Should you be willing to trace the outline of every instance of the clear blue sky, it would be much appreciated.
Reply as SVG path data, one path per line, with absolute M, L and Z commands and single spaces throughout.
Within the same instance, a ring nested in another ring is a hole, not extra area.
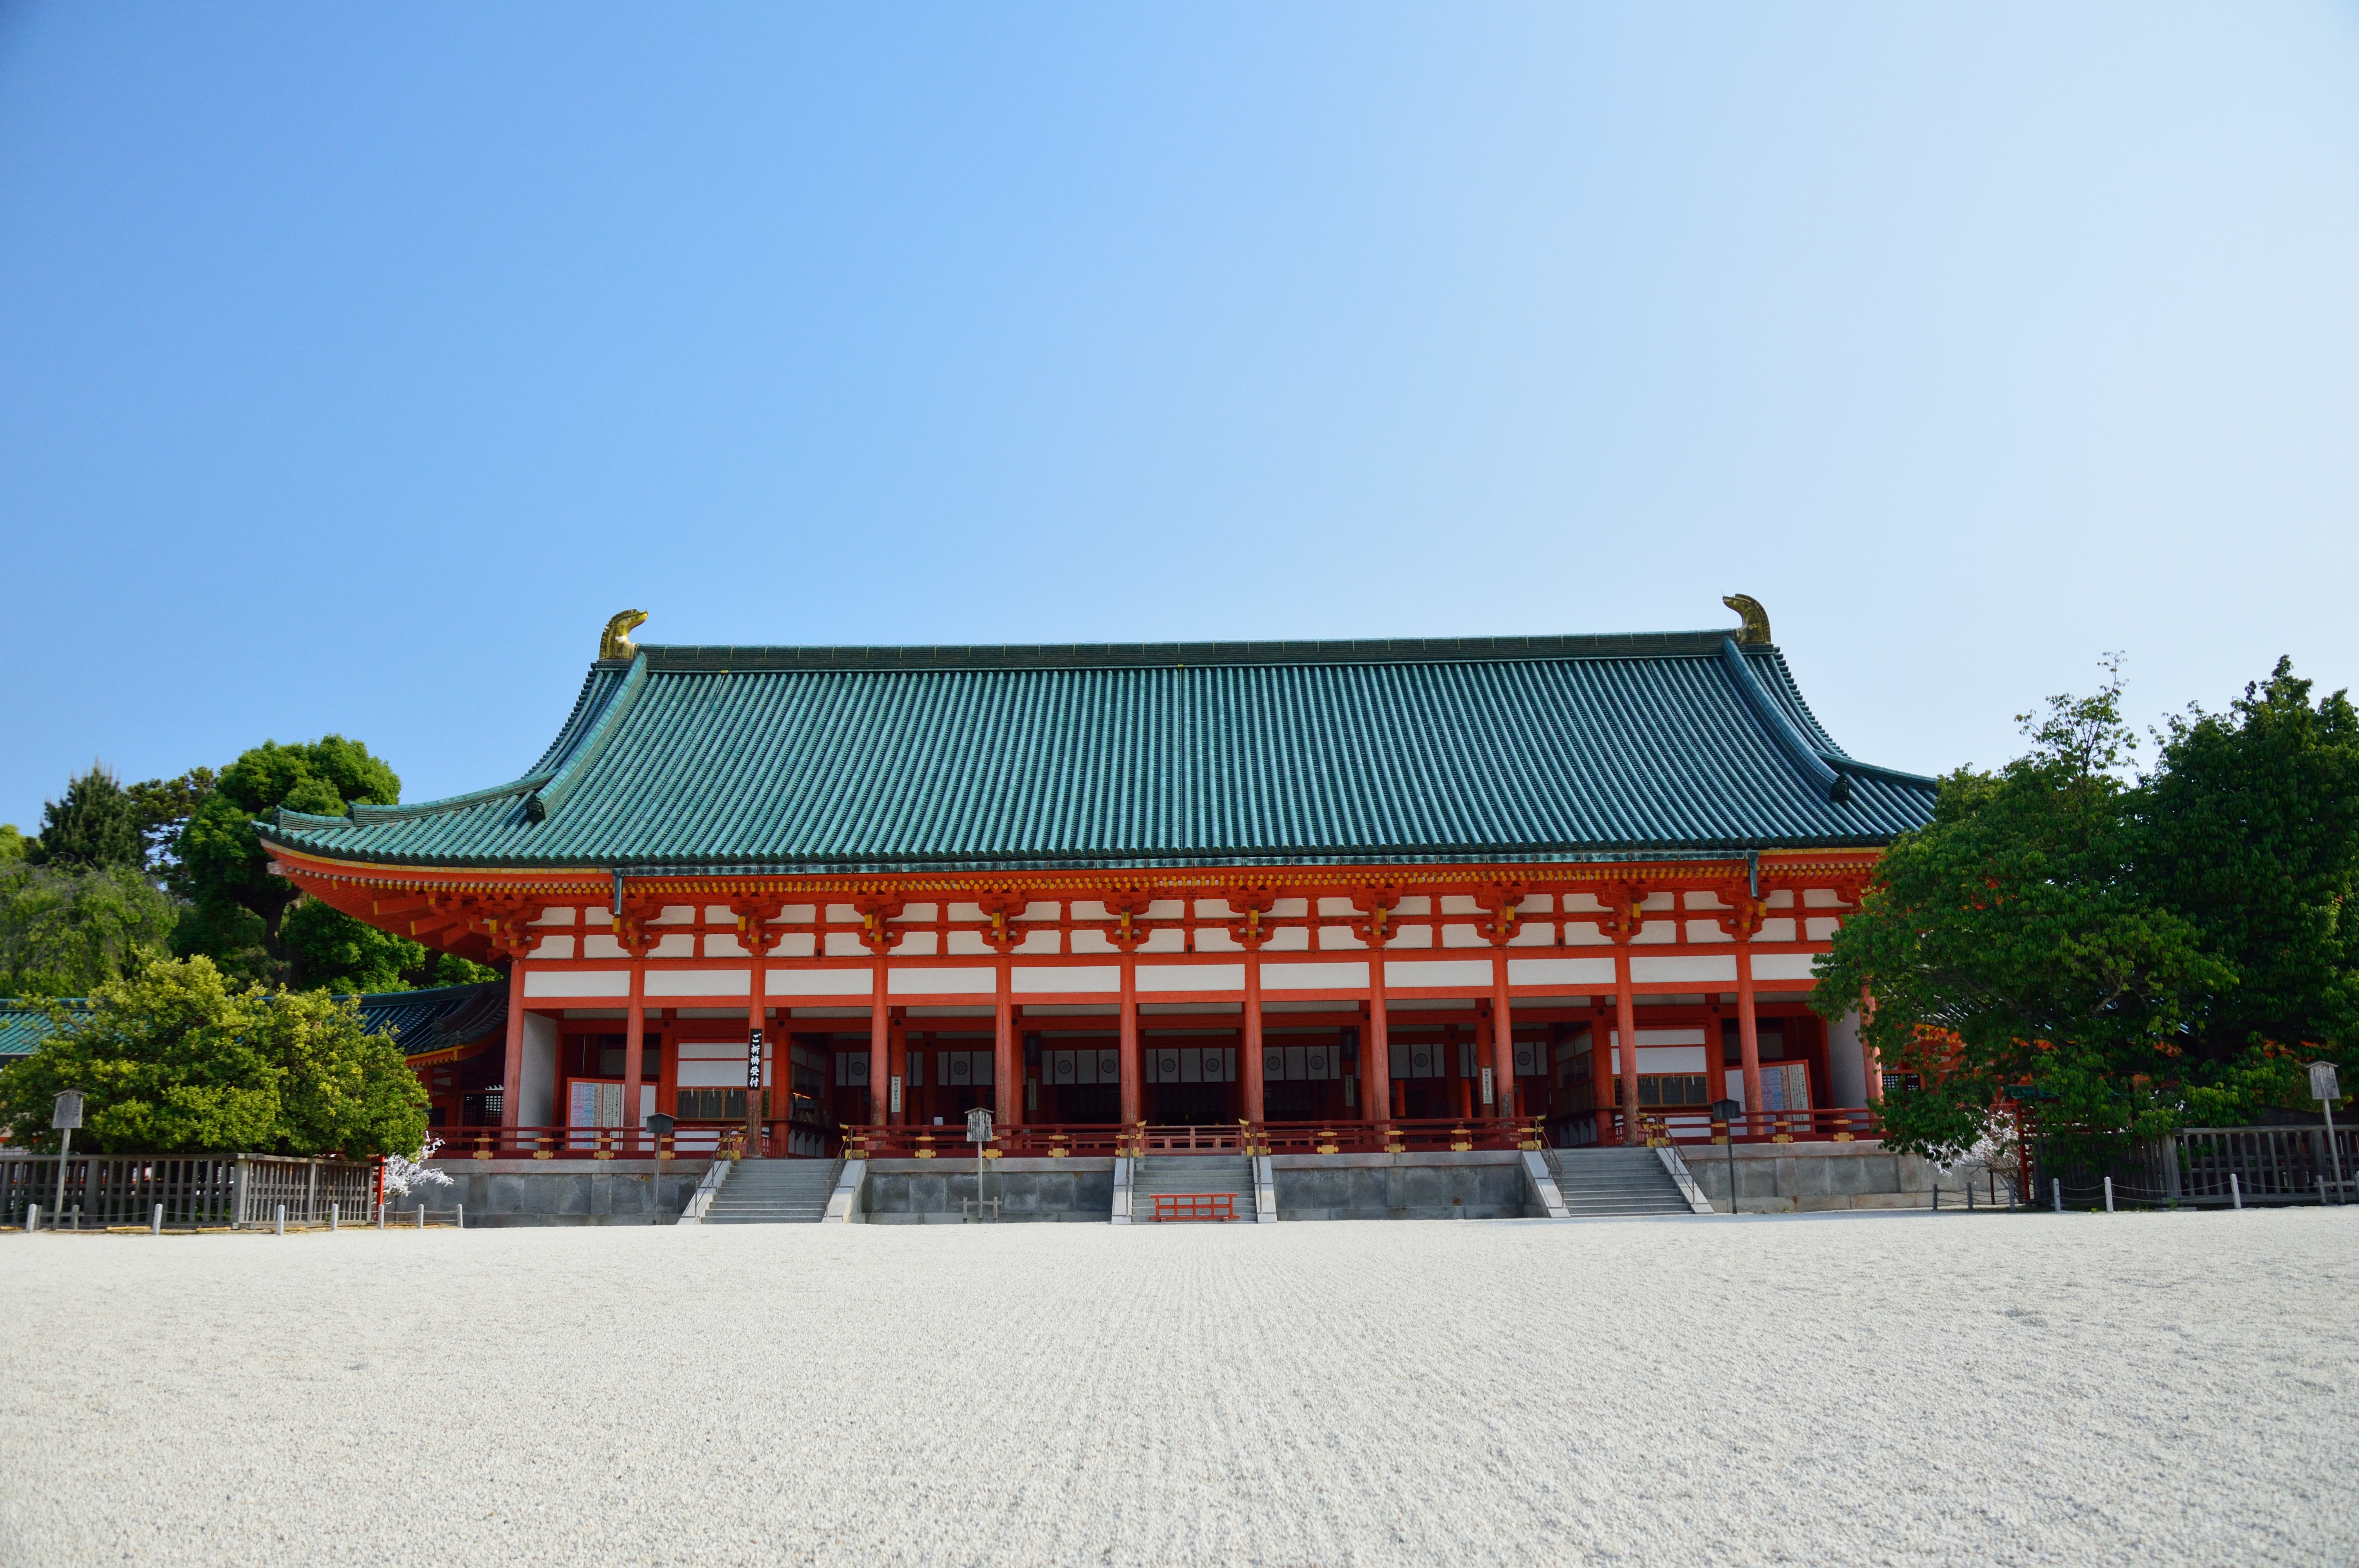
M 10 595 L 0 816 L 24 824 L 93 755 L 136 779 L 336 730 L 388 756 L 414 800 L 513 777 L 557 728 L 609 612 L 643 605 L 650 642 L 929 642 L 1580 633 L 1722 624 L 1723 591 L 1756 594 L 1825 721 L 1860 756 L 1929 773 L 2013 753 L 2013 715 L 2125 651 L 2136 714 L 2225 700 L 2283 652 L 2330 686 L 2359 682 L 2352 604 L 2359 478 L 2359 17 L 2348 5 L 1459 6 L 10 5 L 0 11 L 0 507 Z

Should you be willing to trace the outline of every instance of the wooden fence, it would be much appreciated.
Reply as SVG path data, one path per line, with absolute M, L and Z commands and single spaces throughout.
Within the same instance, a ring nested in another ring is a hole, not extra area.
M 2043 1150 L 2036 1181 L 2035 1199 L 2045 1201 L 2060 1182 L 2062 1201 L 2073 1207 L 2095 1201 L 2110 1177 L 2116 1202 L 2147 1206 L 2217 1206 L 2351 1201 L 2359 1173 L 2359 1130 L 2337 1126 L 2333 1152 L 2340 1156 L 2340 1181 L 2322 1124 L 2318 1127 L 2193 1128 L 2131 1147 L 2112 1161 L 2062 1160 Z
M 164 1224 L 173 1228 L 256 1227 L 273 1224 L 282 1203 L 290 1224 L 325 1224 L 333 1204 L 346 1221 L 357 1224 L 370 1217 L 376 1195 L 377 1167 L 374 1162 L 246 1154 L 182 1156 L 67 1155 L 61 1196 L 59 1189 L 59 1155 L 0 1155 L 0 1225 L 21 1228 L 31 1206 L 40 1206 L 43 1228 L 78 1223 L 84 1228 L 150 1225 L 157 1206 L 162 1205 Z

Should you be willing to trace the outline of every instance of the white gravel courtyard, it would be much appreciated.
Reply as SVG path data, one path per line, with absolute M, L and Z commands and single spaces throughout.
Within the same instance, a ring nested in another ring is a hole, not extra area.
M 1582 1222 L 1295 1224 L 1268 1227 L 674 1227 L 188 1238 L 0 1235 L 9 1307 L 0 1351 L 0 1563 L 13 1564 L 1332 1563 L 2346 1563 L 2358 1561 L 2359 1209 L 2090 1217 L 1897 1215 Z

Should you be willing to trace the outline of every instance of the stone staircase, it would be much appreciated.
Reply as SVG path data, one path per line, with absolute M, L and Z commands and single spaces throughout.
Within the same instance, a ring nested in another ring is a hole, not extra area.
M 1568 1214 L 1571 1217 L 1688 1215 L 1693 1212 L 1653 1147 L 1614 1147 L 1600 1149 L 1551 1150 L 1547 1153 Z
M 763 1224 L 817 1223 L 822 1218 L 835 1183 L 838 1162 L 829 1159 L 787 1159 L 741 1160 L 716 1194 L 702 1223 L 708 1224 Z
M 1154 1196 L 1158 1194 L 1226 1195 L 1234 1198 L 1237 1223 L 1256 1222 L 1255 1177 L 1251 1160 L 1243 1156 L 1169 1154 L 1145 1157 L 1134 1168 L 1132 1214 L 1134 1224 L 1154 1224 Z

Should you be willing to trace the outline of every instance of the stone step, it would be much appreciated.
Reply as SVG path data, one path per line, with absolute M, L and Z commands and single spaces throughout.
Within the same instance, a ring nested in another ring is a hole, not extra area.
M 1256 1217 L 1255 1176 L 1250 1160 L 1241 1156 L 1179 1156 L 1148 1157 L 1134 1167 L 1132 1213 L 1136 1223 L 1153 1223 L 1154 1197 L 1168 1195 L 1213 1195 L 1232 1197 L 1239 1222 L 1251 1222 Z
M 835 1180 L 835 1162 L 822 1160 L 750 1160 L 738 1162 L 722 1186 L 703 1218 L 705 1224 L 816 1224 L 823 1218 Z
M 1654 1149 L 1621 1149 L 1585 1151 L 1550 1151 L 1549 1160 L 1567 1211 L 1571 1215 L 1599 1217 L 1689 1214 L 1692 1210 Z

